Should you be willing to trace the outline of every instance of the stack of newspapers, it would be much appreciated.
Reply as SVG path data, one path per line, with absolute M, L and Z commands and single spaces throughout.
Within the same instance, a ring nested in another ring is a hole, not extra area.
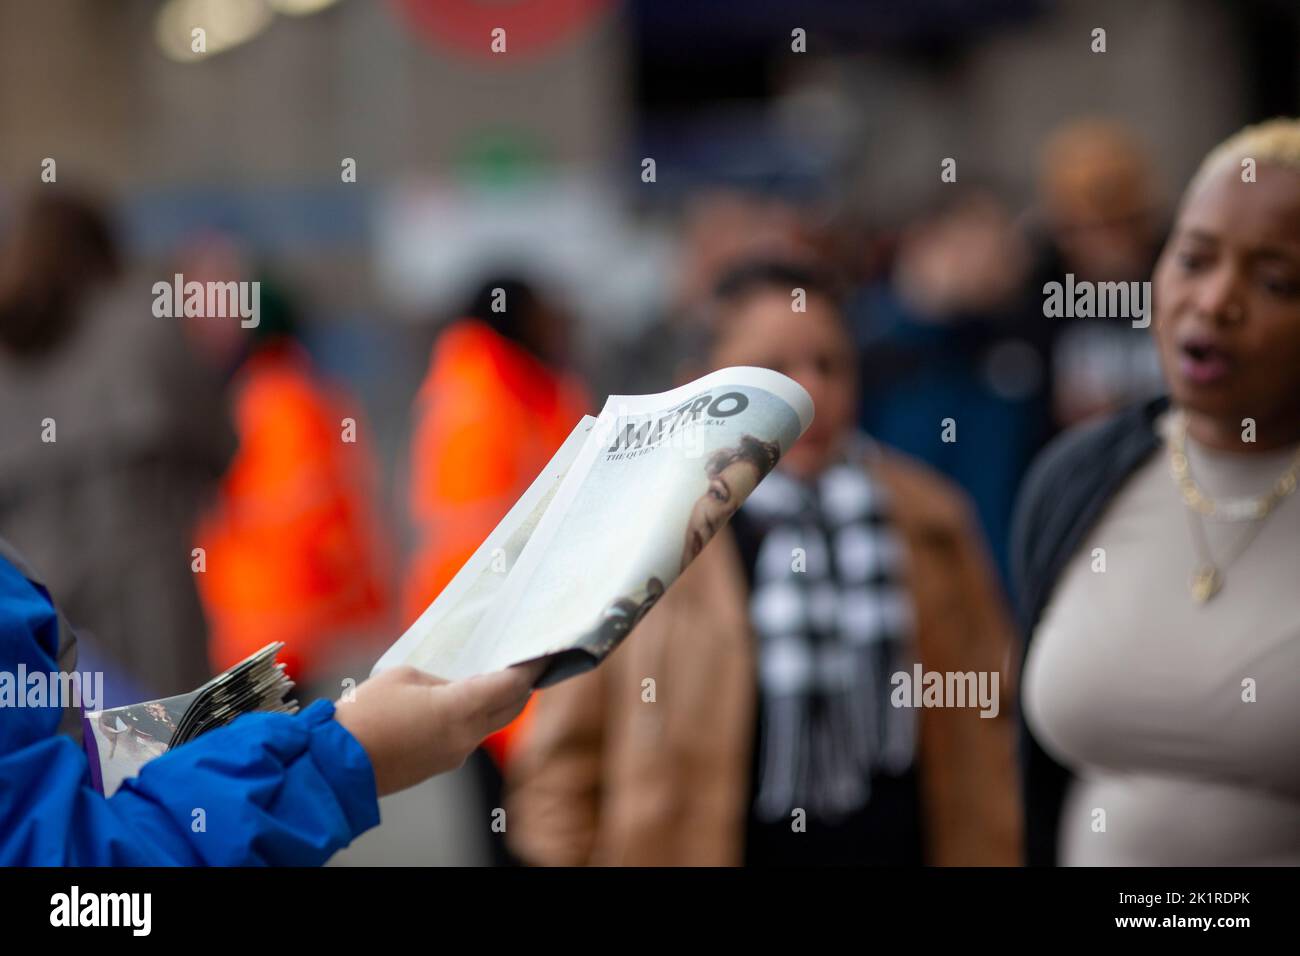
M 112 795 L 126 778 L 136 775 L 144 763 L 215 728 L 228 724 L 242 714 L 254 712 L 293 713 L 298 710 L 297 700 L 285 700 L 294 685 L 275 658 L 284 643 L 271 643 L 195 690 L 186 694 L 84 714 L 84 737 L 91 764 L 92 779 L 104 795 Z
M 192 700 L 185 709 L 168 748 L 179 746 L 210 730 L 227 724 L 242 714 L 256 711 L 290 713 L 297 712 L 297 701 L 284 699 L 295 684 L 286 675 L 284 665 L 276 662 L 275 657 L 284 644 L 276 642 L 268 645 L 238 664 L 214 678 L 191 695 Z

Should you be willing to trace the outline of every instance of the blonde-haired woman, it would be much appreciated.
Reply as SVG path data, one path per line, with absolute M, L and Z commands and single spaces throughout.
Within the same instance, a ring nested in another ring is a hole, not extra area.
M 1070 865 L 1219 865 L 1300 863 L 1300 503 L 1295 492 L 1300 465 L 1300 120 L 1284 119 L 1244 129 L 1211 152 L 1183 196 L 1176 223 L 1154 272 L 1155 334 L 1169 397 L 1069 433 L 1045 451 L 1024 486 L 1013 543 L 1021 621 L 1027 641 L 1023 688 L 1023 755 L 1029 861 Z

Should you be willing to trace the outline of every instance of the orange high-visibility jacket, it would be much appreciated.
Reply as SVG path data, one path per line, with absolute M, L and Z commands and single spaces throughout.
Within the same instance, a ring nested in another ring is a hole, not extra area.
M 205 549 L 206 571 L 196 576 L 211 626 L 210 654 L 214 667 L 224 669 L 273 640 L 287 643 L 280 656 L 296 679 L 321 664 L 340 638 L 364 636 L 391 625 L 392 564 L 372 500 L 374 469 L 357 403 L 321 383 L 305 351 L 288 341 L 259 351 L 247 360 L 234 379 L 234 409 L 239 448 L 213 507 L 199 523 L 196 545 Z
M 410 510 L 418 532 L 418 545 L 407 575 L 404 600 L 405 621 L 413 621 L 436 597 L 534 479 L 590 406 L 584 390 L 573 380 L 551 368 L 480 321 L 466 319 L 450 325 L 435 343 L 430 366 L 417 398 L 411 455 Z M 526 721 L 527 713 L 485 743 L 500 765 L 506 757 L 510 739 Z

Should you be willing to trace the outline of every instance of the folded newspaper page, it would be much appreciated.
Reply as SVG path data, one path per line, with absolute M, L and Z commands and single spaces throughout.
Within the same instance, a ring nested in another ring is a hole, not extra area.
M 598 417 L 585 416 L 521 498 L 424 613 L 378 661 L 372 672 L 407 664 L 448 679 L 458 679 L 532 660 L 550 661 L 537 686 L 546 686 L 594 667 L 620 643 L 809 426 L 814 412 L 810 395 L 790 378 L 765 368 L 726 368 L 668 392 L 643 396 L 611 396 Z
M 275 658 L 283 643 L 269 644 L 190 693 L 83 714 L 83 740 L 89 759 L 92 782 L 104 796 L 112 796 L 125 780 L 134 777 L 148 761 L 242 715 L 254 711 L 293 713 L 297 711 L 297 701 L 284 699 L 295 685 Z

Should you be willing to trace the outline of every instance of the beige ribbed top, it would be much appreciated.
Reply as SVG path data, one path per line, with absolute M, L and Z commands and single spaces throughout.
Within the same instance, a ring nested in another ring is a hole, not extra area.
M 1189 579 L 1199 562 L 1186 509 L 1169 469 L 1164 447 L 1131 477 L 1065 570 L 1036 630 L 1025 669 L 1023 703 L 1028 724 L 1043 747 L 1076 774 L 1062 811 L 1059 848 L 1062 865 L 1203 865 L 1300 864 L 1300 491 L 1281 502 L 1240 557 L 1226 569 L 1224 589 L 1203 606 L 1192 600 Z M 1292 461 L 1295 448 L 1253 456 L 1216 452 L 1187 440 L 1193 479 L 1211 496 L 1261 495 Z M 1204 518 L 1204 528 L 1215 559 L 1229 555 L 1251 522 Z M 1094 570 L 1096 548 L 1105 550 L 1105 571 Z M 1246 682 L 1253 682 L 1255 701 L 1246 702 Z

